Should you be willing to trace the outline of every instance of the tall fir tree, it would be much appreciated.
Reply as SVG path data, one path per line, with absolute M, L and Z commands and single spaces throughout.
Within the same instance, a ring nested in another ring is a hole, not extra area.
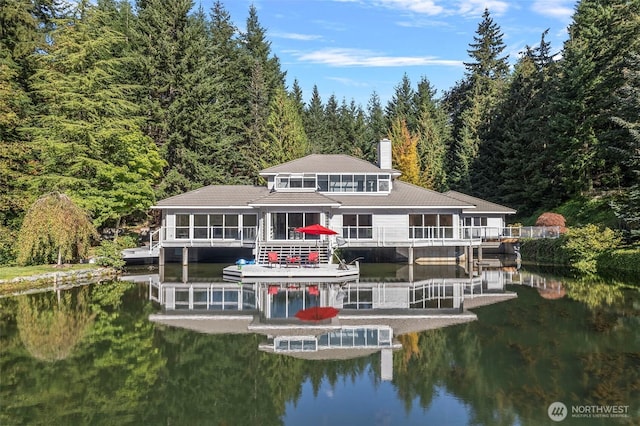
M 464 192 L 473 193 L 472 180 L 478 180 L 471 176 L 473 165 L 477 158 L 482 140 L 482 131 L 490 127 L 494 109 L 503 95 L 508 82 L 509 68 L 507 55 L 501 56 L 505 46 L 500 28 L 493 20 L 488 9 L 485 9 L 482 18 L 468 52 L 472 60 L 466 63 L 465 81 L 459 83 L 449 94 L 454 98 L 447 101 L 448 105 L 462 102 L 451 109 L 452 141 L 448 155 L 448 173 L 450 186 Z
M 323 153 L 323 148 L 325 144 L 326 132 L 326 128 L 324 106 L 317 87 L 318 86 L 314 85 L 309 103 L 304 110 L 303 119 L 304 126 L 309 142 L 309 149 L 310 153 Z
M 242 46 L 242 60 L 246 69 L 244 74 L 249 76 L 248 85 L 245 96 L 236 98 L 241 108 L 245 101 L 248 106 L 248 113 L 244 124 L 247 130 L 246 140 L 243 144 L 243 151 L 250 164 L 255 165 L 260 164 L 260 157 L 265 154 L 259 151 L 267 131 L 267 119 L 270 113 L 270 104 L 275 92 L 285 88 L 285 73 L 280 70 L 279 59 L 271 54 L 270 42 L 266 38 L 266 30 L 260 25 L 256 7 L 251 4 L 246 22 L 246 32 L 240 36 L 240 46 Z M 255 182 L 258 178 L 259 168 L 246 171 Z
M 365 155 L 363 158 L 371 162 L 376 162 L 377 158 L 377 143 L 382 139 L 387 137 L 390 130 L 387 125 L 386 120 L 379 95 L 374 91 L 371 95 L 367 103 L 366 120 L 366 126 L 365 130 L 366 134 L 365 140 L 370 144 L 369 149 L 365 151 Z
M 340 145 L 341 141 L 344 140 L 343 128 L 340 125 L 340 113 L 338 101 L 335 95 L 332 94 L 325 105 L 324 112 L 325 135 L 321 141 L 321 152 L 325 154 L 338 154 L 342 153 Z
M 624 84 L 623 71 L 625 58 L 638 49 L 640 42 L 640 3 L 636 1 L 616 0 L 583 0 L 577 4 L 572 23 L 569 28 L 569 39 L 565 42 L 561 64 L 561 76 L 556 80 L 555 95 L 552 105 L 551 132 L 558 144 L 559 168 L 562 174 L 564 190 L 569 197 L 597 190 L 605 190 L 622 186 L 635 177 L 621 166 L 625 157 L 624 150 L 630 135 L 611 120 L 618 108 L 615 93 Z
M 485 165 L 485 171 L 475 173 L 485 179 L 474 186 L 485 191 L 478 191 L 479 195 L 494 201 L 503 203 L 517 209 L 521 215 L 528 215 L 542 208 L 551 208 L 557 205 L 561 199 L 555 162 L 554 141 L 549 138 L 549 103 L 553 88 L 550 83 L 555 76 L 557 65 L 550 50 L 550 44 L 545 40 L 546 32 L 541 37 L 540 44 L 534 48 L 528 47 L 516 65 L 508 94 L 496 111 L 496 116 L 490 130 L 486 134 L 486 139 L 493 141 L 487 144 L 493 151 L 482 149 L 476 167 Z M 497 194 L 492 190 L 488 188 L 498 188 Z
M 447 116 L 435 98 L 436 92 L 427 78 L 423 77 L 418 84 L 414 97 L 414 104 L 418 114 L 418 120 L 416 124 L 416 132 L 418 136 L 418 153 L 423 185 L 428 188 L 443 191 L 447 189 L 445 164 L 449 132 L 447 121 Z
M 630 55 L 626 62 L 626 66 L 624 70 L 625 83 L 617 93 L 619 109 L 613 121 L 627 131 L 631 137 L 625 147 L 621 148 L 627 157 L 623 164 L 636 178 L 630 181 L 625 190 L 620 192 L 613 203 L 614 211 L 635 238 L 640 236 L 640 107 L 640 51 L 636 51 Z
M 264 168 L 290 161 L 304 156 L 308 151 L 308 141 L 297 106 L 284 89 L 279 89 L 275 93 L 270 108 L 270 112 L 267 124 L 267 135 L 264 142 L 265 147 L 263 149 L 264 155 L 262 159 Z
M 415 93 L 408 75 L 405 73 L 402 78 L 401 82 L 396 87 L 392 97 L 388 102 L 385 111 L 388 128 L 391 128 L 398 119 L 405 120 L 409 130 L 413 132 L 416 130 L 416 126 L 418 114 L 416 109 L 415 100 Z
M 39 67 L 32 80 L 32 86 L 42 103 L 34 125 L 31 129 L 33 140 L 43 166 L 42 174 L 30 181 L 33 191 L 40 194 L 53 190 L 66 192 L 76 200 L 80 206 L 91 212 L 96 226 L 118 225 L 121 219 L 136 214 L 143 214 L 155 200 L 152 185 L 159 176 L 163 163 L 152 140 L 143 134 L 140 127 L 142 123 L 140 107 L 132 102 L 129 92 L 131 86 L 128 81 L 122 81 L 122 71 L 129 58 L 113 56 L 113 52 L 121 52 L 120 44 L 127 42 L 122 35 L 106 25 L 109 20 L 101 10 L 86 1 L 81 1 L 68 17 L 55 20 L 55 29 L 51 34 L 47 49 L 36 53 Z
M 32 54 L 41 43 L 43 38 L 39 29 L 39 21 L 35 19 L 32 2 L 24 0 L 11 0 L 0 3 L 0 165 L 0 185 L 3 189 L 0 193 L 0 230 L 7 226 L 15 230 L 29 205 L 30 199 L 23 184 L 26 177 L 34 172 L 33 154 L 28 143 L 29 135 L 19 129 L 27 127 L 28 120 L 33 110 L 33 106 L 29 93 L 28 79 L 32 72 Z M 11 231 L 0 232 L 3 236 Z

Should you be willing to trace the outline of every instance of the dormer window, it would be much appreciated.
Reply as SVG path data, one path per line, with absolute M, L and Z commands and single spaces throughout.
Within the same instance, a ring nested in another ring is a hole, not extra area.
M 391 175 L 384 173 L 377 174 L 373 173 L 363 174 L 353 174 L 346 173 L 342 174 L 280 174 L 275 177 L 275 189 L 279 191 L 309 191 L 328 192 L 351 193 L 388 193 L 391 189 Z
M 278 190 L 316 190 L 316 180 L 315 175 L 287 175 L 280 175 L 276 176 L 275 181 L 275 188 Z

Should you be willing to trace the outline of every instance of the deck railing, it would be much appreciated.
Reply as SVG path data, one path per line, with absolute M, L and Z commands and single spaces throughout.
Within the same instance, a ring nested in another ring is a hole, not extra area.
M 557 238 L 561 233 L 560 227 L 538 227 L 534 226 L 524 227 L 491 227 L 475 226 L 463 227 L 441 226 L 408 226 L 388 226 L 383 227 L 363 226 L 344 226 L 339 230 L 341 238 L 348 242 L 359 243 L 370 243 L 383 246 L 401 243 L 442 242 L 493 240 L 530 238 L 534 239 L 547 238 Z M 266 241 L 259 241 L 258 226 L 246 226 L 232 234 L 223 235 L 218 233 L 208 234 L 209 238 L 174 238 L 171 242 L 199 243 L 214 242 L 237 241 L 259 245 L 266 243 Z M 150 251 L 156 249 L 166 238 L 166 228 L 163 227 L 150 233 Z M 287 241 L 295 240 L 272 240 L 270 242 Z

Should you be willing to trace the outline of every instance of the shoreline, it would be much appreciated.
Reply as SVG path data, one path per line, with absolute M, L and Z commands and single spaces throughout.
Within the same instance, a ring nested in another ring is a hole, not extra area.
M 41 291 L 78 284 L 82 281 L 98 280 L 119 277 L 119 273 L 116 269 L 104 267 L 105 268 L 93 268 L 69 270 L 62 270 L 7 279 L 0 280 L 0 297 L 14 295 L 25 294 L 36 291 Z

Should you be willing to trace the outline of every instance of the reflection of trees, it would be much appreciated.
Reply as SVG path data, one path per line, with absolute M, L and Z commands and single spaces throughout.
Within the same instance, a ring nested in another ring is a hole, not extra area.
M 371 357 L 342 361 L 306 360 L 284 355 L 269 353 L 257 350 L 264 337 L 259 335 L 215 335 L 199 334 L 183 329 L 157 326 L 157 339 L 167 360 L 166 374 L 156 399 L 160 404 L 152 409 L 149 419 L 152 424 L 199 424 L 280 425 L 287 403 L 296 403 L 302 395 L 303 384 L 309 380 L 316 395 L 323 383 L 333 386 L 340 380 L 348 380 L 357 377 L 371 364 Z
M 422 408 L 427 408 L 431 403 L 436 391 L 436 387 L 440 382 L 442 377 L 439 370 L 445 365 L 449 355 L 445 333 L 441 328 L 420 333 L 414 333 L 418 340 L 417 345 L 414 344 L 414 337 L 398 336 L 398 340 L 403 343 L 403 350 L 394 353 L 394 384 L 397 388 L 399 396 L 405 403 L 405 408 L 408 412 L 412 407 L 413 401 L 417 397 Z
M 637 308 L 640 298 L 637 291 L 615 287 L 608 289 L 590 283 L 578 288 L 583 292 L 582 302 L 566 299 L 548 301 L 541 298 L 535 289 L 517 286 L 511 289 L 518 292 L 518 300 L 487 306 L 477 310 L 478 322 L 419 333 L 419 354 L 413 354 L 413 344 L 406 344 L 402 352 L 394 354 L 394 384 L 408 409 L 417 397 L 422 406 L 428 406 L 434 393 L 441 387 L 467 403 L 470 408 L 470 423 L 483 425 L 548 424 L 546 409 L 551 402 L 558 400 L 575 405 L 600 404 L 635 405 L 640 398 L 640 314 Z M 607 321 L 608 326 L 599 328 L 593 322 L 603 315 Z M 587 295 L 589 288 L 593 288 L 594 295 Z
M 134 285 L 129 283 L 105 283 L 82 288 L 72 299 L 82 301 L 82 311 L 94 319 L 93 325 L 86 328 L 85 338 L 75 344 L 75 349 L 65 358 L 53 363 L 44 363 L 39 359 L 24 356 L 24 349 L 15 343 L 19 325 L 21 337 L 25 333 L 30 336 L 36 323 L 30 325 L 25 329 L 25 318 L 17 319 L 27 312 L 32 312 L 44 302 L 33 303 L 15 302 L 7 329 L 8 336 L 2 336 L 3 341 L 0 347 L 0 368 L 2 375 L 0 382 L 0 398 L 3 402 L 3 408 L 0 413 L 0 424 L 122 424 L 145 423 L 138 413 L 144 412 L 164 364 L 153 344 L 153 328 L 146 318 L 149 312 L 145 307 L 147 303 L 129 299 L 125 306 L 123 299 L 131 296 Z M 58 327 L 73 322 L 58 319 Z M 60 334 L 78 335 L 68 331 Z M 47 349 L 46 354 L 58 353 Z
M 93 321 L 94 317 L 89 310 L 87 302 L 88 288 L 84 287 L 75 292 L 65 291 L 57 300 L 56 293 L 52 292 L 28 296 L 17 297 L 18 302 L 16 319 L 20 337 L 27 351 L 37 359 L 45 361 L 57 361 L 66 359 L 85 335 L 87 329 Z
M 623 288 L 621 283 L 613 282 L 605 282 L 601 279 L 591 277 L 579 279 L 566 280 L 564 284 L 567 294 L 572 299 L 584 303 L 592 309 L 606 305 L 614 305 L 620 303 L 623 298 Z

